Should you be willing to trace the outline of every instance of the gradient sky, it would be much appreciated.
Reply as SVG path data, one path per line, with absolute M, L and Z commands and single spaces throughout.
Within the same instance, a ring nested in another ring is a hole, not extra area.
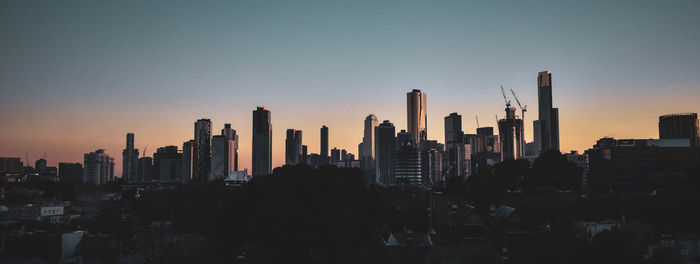
M 82 162 L 83 153 L 103 148 L 116 159 L 116 174 L 121 176 L 121 154 L 127 132 L 134 132 L 138 149 L 148 148 L 149 157 L 159 146 L 178 145 L 193 137 L 193 122 L 199 118 L 211 118 L 217 135 L 225 123 L 231 123 L 240 135 L 240 167 L 250 169 L 252 110 L 265 104 L 272 112 L 273 132 L 273 165 L 280 166 L 284 159 L 284 131 L 288 128 L 303 129 L 303 139 L 310 152 L 318 153 L 320 128 L 324 124 L 330 128 L 330 146 L 356 151 L 362 136 L 362 120 L 371 112 L 381 120 L 391 120 L 400 130 L 406 127 L 406 93 L 415 88 L 427 92 L 428 138 L 444 141 L 443 117 L 454 111 L 462 114 L 464 131 L 474 133 L 477 114 L 482 126 L 495 126 L 495 115 L 503 116 L 504 103 L 498 85 L 514 89 L 523 103 L 531 107 L 526 118 L 526 140 L 532 138 L 532 121 L 537 114 L 536 75 L 540 70 L 552 71 L 554 106 L 559 107 L 562 151 L 587 149 L 603 136 L 622 138 L 657 138 L 659 114 L 700 111 L 700 1 L 561 1 L 356 1 L 173 1 L 64 1 L 4 0 L 0 2 L 0 156 L 24 157 L 27 152 L 32 163 L 46 152 L 49 166 L 61 162 Z

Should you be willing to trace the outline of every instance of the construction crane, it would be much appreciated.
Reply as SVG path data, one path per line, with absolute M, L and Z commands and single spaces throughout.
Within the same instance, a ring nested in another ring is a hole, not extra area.
M 478 129 L 480 127 L 478 117 L 479 116 L 475 115 L 477 126 Z
M 500 86 L 502 93 L 503 97 L 506 104 L 506 108 L 510 108 L 511 104 L 510 100 L 508 100 L 505 91 L 504 93 L 504 89 L 502 85 Z
M 143 156 L 145 159 L 146 155 L 147 146 L 144 146 Z
M 514 89 L 510 89 L 515 99 L 517 104 L 518 104 L 521 109 L 522 113 L 521 117 L 524 123 L 525 117 L 525 112 L 527 112 L 527 105 L 523 106 L 517 97 L 513 90 Z

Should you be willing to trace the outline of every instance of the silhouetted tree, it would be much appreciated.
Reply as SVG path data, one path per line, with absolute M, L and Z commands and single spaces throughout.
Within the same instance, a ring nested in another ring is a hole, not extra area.
M 523 185 L 526 189 L 533 190 L 544 188 L 575 190 L 580 188 L 583 169 L 570 161 L 557 150 L 551 150 L 540 155 L 535 161 L 531 169 L 526 174 L 523 180 Z

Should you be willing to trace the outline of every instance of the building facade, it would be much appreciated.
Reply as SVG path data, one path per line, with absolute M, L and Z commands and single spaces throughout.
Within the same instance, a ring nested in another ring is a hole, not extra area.
M 126 146 L 122 153 L 122 179 L 128 181 L 133 181 L 136 177 L 136 172 L 139 154 L 139 150 L 134 147 L 134 133 L 127 133 L 126 138 Z
M 552 149 L 559 150 L 559 139 L 558 108 L 553 108 L 552 93 L 552 80 L 550 71 L 538 72 L 538 120 L 533 123 L 533 127 L 535 136 L 534 140 L 540 148 L 538 152 L 544 152 Z
M 415 137 L 410 133 L 405 130 L 401 130 L 397 135 L 396 139 L 395 170 L 394 176 L 397 185 L 413 186 L 417 187 L 422 185 L 421 161 L 420 152 L 417 145 L 414 141 Z
M 690 140 L 690 146 L 696 146 L 700 145 L 700 134 L 697 113 L 680 113 L 678 114 L 674 114 L 664 115 L 659 117 L 659 139 L 668 139 L 685 138 Z
M 285 146 L 285 165 L 296 165 L 304 162 L 302 157 L 303 153 L 302 136 L 302 131 L 293 129 L 287 129 L 286 133 Z
M 103 149 L 99 149 L 94 152 L 84 154 L 84 161 L 85 167 L 83 171 L 83 182 L 92 183 L 96 185 L 101 185 L 114 180 L 114 159 L 105 153 Z
M 417 89 L 415 89 L 408 93 L 407 94 L 407 132 L 413 134 L 413 139 L 416 144 L 422 141 L 427 140 L 427 117 L 426 94 Z
M 194 161 L 193 166 L 193 179 L 201 181 L 206 181 L 209 176 L 211 168 L 211 151 L 212 123 L 210 119 L 198 119 L 194 125 L 194 148 L 193 157 Z
M 271 112 L 265 107 L 257 107 L 257 109 L 253 111 L 253 130 L 252 161 L 252 176 L 257 176 L 270 174 L 272 171 L 272 135 Z
M 375 144 L 376 176 L 375 180 L 372 182 L 384 185 L 393 185 L 396 183 L 394 175 L 395 169 L 394 170 L 395 162 L 395 152 L 396 148 L 395 127 L 389 120 L 385 120 L 375 128 Z

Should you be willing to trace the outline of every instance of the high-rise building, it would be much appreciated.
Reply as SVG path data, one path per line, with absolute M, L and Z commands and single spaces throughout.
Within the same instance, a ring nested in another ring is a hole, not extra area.
M 20 158 L 8 157 L 0 157 L 0 176 L 3 176 L 4 173 L 18 173 L 22 172 L 23 168 L 23 165 Z
M 137 175 L 136 180 L 139 181 L 152 181 L 154 178 L 154 173 L 153 158 L 144 156 L 138 159 L 137 171 Z
M 139 154 L 139 150 L 134 147 L 134 133 L 127 133 L 126 138 L 126 146 L 122 153 L 122 174 L 121 178 L 126 181 L 130 181 L 136 178 L 136 168 L 138 161 Z
M 375 167 L 374 157 L 375 153 L 374 148 L 375 146 L 373 141 L 374 139 L 374 133 L 375 129 L 378 125 L 378 121 L 376 115 L 370 114 L 365 118 L 364 123 L 363 139 L 362 140 L 358 147 L 358 157 L 364 174 L 365 180 L 368 184 L 374 182 L 376 178 L 375 175 L 376 172 Z
M 194 140 L 190 140 L 183 143 L 182 154 L 182 177 L 181 182 L 184 183 L 191 181 L 194 174 Z
M 384 185 L 393 185 L 396 183 L 394 175 L 395 171 L 395 160 L 396 138 L 395 126 L 388 120 L 385 120 L 375 128 L 375 145 L 376 175 L 375 182 Z
M 341 159 L 341 151 L 335 147 L 331 149 L 331 153 L 330 160 L 329 164 L 334 165 L 336 165 Z
M 321 129 L 320 130 L 321 135 L 320 140 L 321 140 L 320 145 L 321 143 L 320 155 L 325 158 L 328 159 L 329 155 L 329 131 L 327 126 L 323 125 Z
M 444 150 L 444 145 L 439 143 L 435 140 L 427 140 L 419 143 L 419 147 L 421 164 L 421 180 L 424 186 L 429 187 L 439 183 L 444 180 L 442 172 L 442 158 Z
M 396 140 L 396 148 L 395 171 L 394 175 L 396 184 L 400 185 L 417 186 L 422 186 L 421 171 L 421 163 L 420 152 L 418 149 L 413 135 L 405 130 L 401 130 L 397 135 Z
M 303 157 L 302 159 L 303 154 L 302 139 L 302 131 L 293 129 L 287 129 L 286 133 L 285 146 L 285 165 L 295 165 L 299 164 L 303 162 Z
M 182 153 L 178 152 L 178 146 L 167 146 L 158 148 L 156 152 L 153 156 L 155 179 L 163 182 L 174 183 L 180 183 L 182 180 L 182 174 L 181 176 L 182 168 Z
M 43 158 L 39 159 L 35 162 L 35 171 L 41 173 L 39 172 L 43 172 L 47 167 L 47 160 Z
M 225 135 L 217 135 L 212 137 L 212 160 L 211 165 L 212 171 L 209 180 L 226 179 L 232 171 L 236 171 L 234 167 L 236 155 L 236 141 Z
M 195 122 L 194 129 L 194 153 L 193 174 L 192 179 L 200 181 L 206 181 L 209 176 L 211 168 L 211 139 L 212 135 L 211 131 L 212 123 L 210 119 L 200 119 Z
M 306 145 L 302 145 L 301 163 L 305 164 L 309 164 L 308 159 L 308 146 Z
M 445 117 L 445 141 L 446 167 L 444 168 L 448 177 L 465 177 L 464 173 L 466 169 L 464 162 L 464 158 L 465 154 L 464 149 L 464 134 L 462 130 L 462 116 L 456 113 L 452 113 Z
M 538 72 L 538 120 L 533 122 L 533 128 L 535 137 L 534 140 L 540 148 L 540 152 L 548 151 L 552 149 L 559 150 L 559 139 L 558 116 L 558 108 L 553 108 L 552 95 L 552 83 L 550 71 Z
M 70 182 L 77 183 L 82 182 L 83 168 L 82 164 L 78 163 L 58 163 L 58 169 L 60 181 L 65 182 Z
M 106 154 L 105 154 L 103 149 L 99 149 L 94 152 L 84 154 L 84 161 L 85 167 L 83 171 L 83 181 L 86 182 L 92 183 L 96 185 L 101 185 L 113 180 L 114 180 L 114 159 Z
M 229 149 L 228 149 L 227 153 L 231 153 L 227 157 L 225 166 L 230 168 L 234 171 L 238 171 L 238 156 L 239 138 L 235 130 L 231 128 L 231 124 L 226 123 L 224 128 L 221 133 L 229 140 L 233 141 L 233 143 Z
M 253 111 L 253 130 L 252 161 L 252 176 L 257 176 L 270 174 L 272 171 L 272 135 L 271 112 L 265 107 L 257 107 L 257 109 Z
M 516 117 L 515 113 L 516 109 L 511 107 L 506 107 L 506 114 L 505 118 L 498 121 L 499 135 L 501 148 L 502 160 L 512 160 L 521 158 L 524 154 L 523 144 L 522 140 L 523 128 L 523 120 Z
M 407 93 L 407 131 L 413 135 L 413 139 L 416 144 L 422 141 L 427 140 L 427 119 L 426 94 L 415 88 L 412 92 Z
M 659 139 L 669 139 L 686 138 L 690 140 L 690 146 L 696 146 L 700 145 L 700 133 L 697 113 L 680 113 L 678 114 L 672 114 L 664 115 L 659 117 Z

